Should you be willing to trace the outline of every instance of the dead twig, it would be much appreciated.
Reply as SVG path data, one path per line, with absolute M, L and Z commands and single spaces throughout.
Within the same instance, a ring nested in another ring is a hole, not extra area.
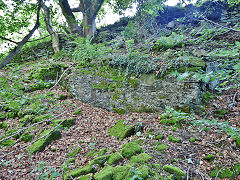
M 54 89 L 61 80 L 65 74 L 72 66 L 76 64 L 77 63 L 74 63 L 71 65 L 65 70 L 64 71 L 61 75 L 58 80 L 53 87 L 52 87 L 47 91 L 51 91 L 50 90 Z

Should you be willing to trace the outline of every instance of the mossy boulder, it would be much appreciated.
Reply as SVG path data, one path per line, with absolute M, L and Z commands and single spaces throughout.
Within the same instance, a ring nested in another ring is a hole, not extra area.
M 100 165 L 100 166 L 104 165 L 104 163 L 108 160 L 109 156 L 103 155 L 104 156 L 100 156 L 94 159 L 90 162 L 90 165 Z
M 126 158 L 129 158 L 138 153 L 141 153 L 143 151 L 140 145 L 135 142 L 130 142 L 128 143 L 123 145 L 122 151 L 122 155 Z
M 43 136 L 47 135 L 46 137 L 40 139 L 27 148 L 28 152 L 31 154 L 33 154 L 37 152 L 38 151 L 43 151 L 47 145 L 48 146 L 53 140 L 57 140 L 61 138 L 61 132 L 56 130 L 56 131 L 51 132 L 51 130 L 47 130 L 42 133 L 41 133 L 39 137 L 43 137 Z M 46 134 L 50 133 L 49 135 Z
M 63 179 L 65 180 L 70 179 L 84 175 L 86 175 L 90 173 L 94 173 L 96 171 L 92 166 L 88 165 L 88 166 L 81 167 L 76 169 L 74 169 L 65 173 Z
M 36 79 L 43 80 L 55 80 L 59 73 L 60 75 L 62 71 L 65 66 L 58 64 L 52 64 L 50 65 L 41 67 L 38 69 L 31 72 L 31 77 Z
M 0 146 L 11 146 L 16 143 L 15 142 L 15 141 L 11 139 L 6 139 L 8 140 L 5 140 L 1 142 L 0 141 Z M 6 138 L 5 136 L 4 136 L 0 138 L 0 140 Z
M 206 160 L 210 162 L 214 160 L 216 156 L 211 154 L 210 154 L 206 156 L 202 159 Z
M 128 165 L 121 166 L 117 166 L 114 168 L 113 177 L 114 180 L 122 180 L 129 179 L 134 175 L 133 170 L 134 168 L 130 165 L 126 164 Z
M 82 149 L 78 147 L 66 155 L 66 158 L 75 157 L 81 150 Z
M 122 161 L 123 160 L 123 156 L 118 152 L 117 152 L 115 153 L 114 153 L 109 156 L 108 163 L 110 165 L 117 164 L 117 163 Z
M 134 156 L 131 157 L 130 161 L 134 163 L 143 163 L 147 162 L 152 159 L 152 156 L 149 155 L 145 153 L 141 153 L 141 154 Z
M 118 138 L 120 139 L 118 140 L 121 140 L 127 137 L 131 137 L 130 136 L 135 134 L 135 127 L 133 126 L 127 126 L 124 122 L 124 120 L 119 120 L 113 127 L 109 129 L 109 134 Z
M 170 142 L 175 142 L 173 143 L 177 142 L 180 142 L 182 140 L 180 138 L 176 138 L 171 135 L 170 136 L 169 134 L 168 139 Z
M 164 144 L 160 144 L 162 145 L 158 145 L 156 148 L 156 150 L 161 151 L 163 151 L 168 148 L 168 146 Z
M 150 167 L 147 166 L 147 165 L 143 165 L 139 167 L 138 166 L 138 171 L 142 174 L 137 175 L 144 179 L 147 179 L 149 176 L 151 171 Z
M 13 138 L 18 139 L 20 136 L 21 132 L 19 132 L 18 131 L 20 130 L 16 129 L 10 129 L 12 130 L 8 130 L 6 133 L 6 136 L 13 136 L 11 135 L 15 134 L 17 135 L 14 135 Z M 15 133 L 17 133 L 18 132 L 18 134 Z
M 84 175 L 78 178 L 78 180 L 92 180 L 93 174 L 91 172 L 90 174 Z
M 184 178 L 186 175 L 180 168 L 168 165 L 164 165 L 163 167 L 163 171 L 164 169 L 165 171 L 175 175 L 177 180 L 184 179 Z
M 64 127 L 69 128 L 75 124 L 76 118 L 72 118 L 68 119 L 58 119 L 53 121 L 54 126 L 55 125 L 59 125 L 58 124 L 62 123 L 61 126 L 62 127 Z
M 110 166 L 105 166 L 102 170 L 94 175 L 94 179 L 97 180 L 112 180 L 113 178 L 113 174 L 114 168 Z
M 33 134 L 27 133 L 23 133 L 20 138 L 21 141 L 28 142 L 32 141 L 32 140 L 34 136 Z

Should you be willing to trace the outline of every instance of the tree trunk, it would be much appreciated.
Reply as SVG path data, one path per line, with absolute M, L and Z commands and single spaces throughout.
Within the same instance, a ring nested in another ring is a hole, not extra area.
M 74 15 L 71 10 L 69 5 L 68 0 L 59 0 L 59 4 L 61 8 L 63 14 L 66 19 L 66 20 L 71 32 L 71 34 L 77 34 L 81 35 L 82 33 L 80 27 L 79 27 Z
M 95 34 L 96 30 L 96 28 L 95 17 L 90 16 L 90 14 L 83 14 L 83 35 L 86 37 L 91 37 Z
M 9 53 L 7 57 L 4 58 L 2 62 L 0 62 L 0 69 L 7 65 L 12 59 L 21 49 L 23 46 L 29 39 L 33 34 L 38 27 L 40 26 L 39 17 L 42 1 L 43 0 L 38 0 L 38 6 L 37 15 L 37 19 L 35 25 L 31 31 L 25 36 L 21 42 L 19 42 L 17 46 Z
M 50 9 L 44 4 L 43 3 L 44 15 L 44 20 L 46 24 L 47 30 L 49 33 L 51 37 L 52 42 L 52 46 L 54 50 L 54 53 L 56 53 L 60 51 L 59 38 L 57 34 L 53 29 L 51 25 Z

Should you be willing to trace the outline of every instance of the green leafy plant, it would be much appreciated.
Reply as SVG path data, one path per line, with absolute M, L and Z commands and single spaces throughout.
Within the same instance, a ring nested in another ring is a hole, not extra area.
M 206 127 L 210 128 L 214 128 L 213 127 L 219 130 L 220 132 L 223 131 L 229 135 L 233 137 L 231 138 L 239 138 L 240 136 L 240 128 L 236 128 L 229 125 L 229 122 L 225 121 L 226 122 L 220 122 L 215 119 L 210 120 L 202 119 L 200 120 L 192 121 L 193 125 L 201 126 L 203 127 L 202 129 L 203 131 Z
M 187 38 L 183 35 L 179 35 L 175 33 L 171 33 L 173 34 L 168 37 L 164 36 L 163 36 L 159 38 L 156 42 L 153 47 L 153 50 L 158 51 L 160 51 L 174 48 L 179 47 L 183 47 L 185 43 L 184 40 Z

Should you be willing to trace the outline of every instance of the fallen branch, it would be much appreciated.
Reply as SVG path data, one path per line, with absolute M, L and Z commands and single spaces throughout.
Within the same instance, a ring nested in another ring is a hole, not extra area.
M 12 135 L 0 140 L 0 143 L 13 137 L 19 134 L 23 131 L 27 130 L 27 129 L 37 125 L 39 124 L 43 124 L 41 123 L 52 121 L 52 120 L 57 118 L 61 116 L 62 115 L 68 111 L 66 111 L 62 113 L 56 116 L 55 116 L 52 118 L 38 122 L 31 125 L 30 126 L 19 129 L 16 133 L 12 134 Z
M 77 63 L 74 63 L 71 65 L 65 70 L 64 71 L 61 75 L 58 80 L 55 84 L 55 85 L 51 87 L 48 91 L 49 91 L 55 88 L 57 85 L 61 80 L 66 73 L 72 66 L 76 64 Z
M 8 153 L 1 157 L 2 159 L 11 154 L 22 149 L 24 149 L 28 147 L 37 141 L 48 136 L 49 135 L 63 123 L 64 123 L 66 119 L 61 122 L 48 133 L 46 135 L 42 136 L 37 139 L 33 141 L 29 144 L 19 148 Z

